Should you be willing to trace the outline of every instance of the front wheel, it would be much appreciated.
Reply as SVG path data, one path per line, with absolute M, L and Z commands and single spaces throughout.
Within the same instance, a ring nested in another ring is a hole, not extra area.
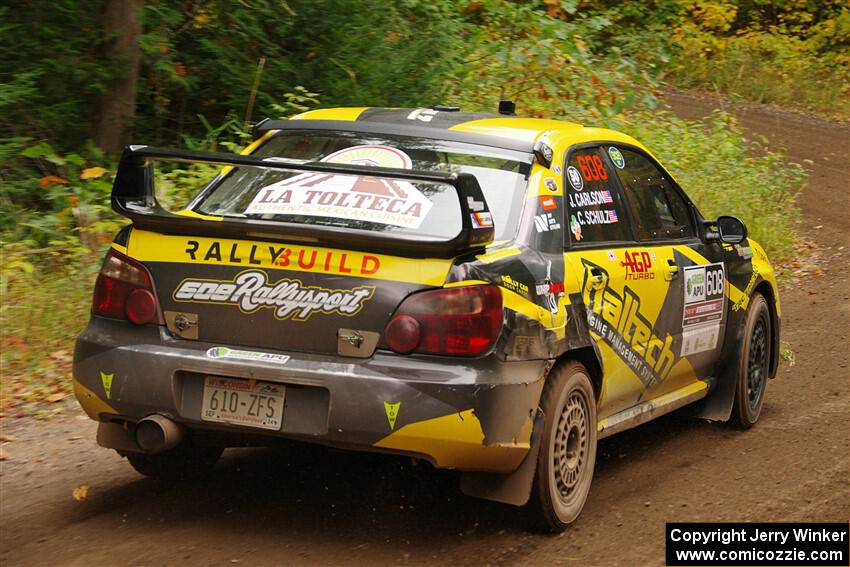
M 537 522 L 545 529 L 552 532 L 562 531 L 578 517 L 588 496 L 595 463 L 597 440 L 596 401 L 589 374 L 582 364 L 573 361 L 555 368 L 547 379 L 541 398 L 540 407 L 544 415 L 544 429 L 541 436 L 536 473 L 530 506 Z
M 769 371 L 770 350 L 772 339 L 772 330 L 768 305 L 763 295 L 756 293 L 751 298 L 745 326 L 744 342 L 738 372 L 732 415 L 733 424 L 742 429 L 748 429 L 756 423 L 761 413 Z

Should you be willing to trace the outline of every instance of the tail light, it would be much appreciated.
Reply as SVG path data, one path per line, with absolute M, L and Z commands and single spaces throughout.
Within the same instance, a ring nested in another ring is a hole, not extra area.
M 112 318 L 126 319 L 136 324 L 159 322 L 159 310 L 151 277 L 145 267 L 139 263 L 112 249 L 107 254 L 96 282 L 93 301 L 93 314 Z
M 498 286 L 480 285 L 422 292 L 411 295 L 401 304 L 396 313 L 386 326 L 383 339 L 383 346 L 401 354 L 418 353 L 466 356 L 476 356 L 488 352 L 495 343 L 502 328 L 503 316 L 502 296 Z

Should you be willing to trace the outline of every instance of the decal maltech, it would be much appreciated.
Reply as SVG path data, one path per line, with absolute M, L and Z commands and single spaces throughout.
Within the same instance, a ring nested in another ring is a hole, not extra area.
M 244 212 L 248 214 L 267 214 L 298 215 L 358 220 L 415 229 L 419 227 L 434 204 L 412 183 L 400 180 L 363 176 L 320 173 L 302 173 L 260 189 Z M 400 150 L 386 146 L 372 145 L 363 145 L 344 149 L 323 158 L 323 162 L 389 167 L 400 169 L 410 169 L 412 162 L 409 156 Z
M 605 269 L 585 259 L 581 259 L 586 269 L 582 292 L 584 303 L 588 310 L 587 315 L 589 328 L 593 337 L 605 341 L 648 388 L 667 378 L 678 359 L 672 349 L 673 337 L 668 333 L 662 338 L 653 325 L 642 312 L 640 297 L 628 286 L 624 287 L 623 297 L 609 287 L 609 274 Z M 591 269 L 602 274 L 602 282 L 597 282 L 589 277 Z
M 306 286 L 299 280 L 285 278 L 270 284 L 264 271 L 249 270 L 239 274 L 232 280 L 205 280 L 189 278 L 183 280 L 174 291 L 172 298 L 177 302 L 216 304 L 237 306 L 243 313 L 253 313 L 262 308 L 272 308 L 276 318 L 283 320 L 305 321 L 315 314 L 335 314 L 347 317 L 357 314 L 374 293 L 375 286 L 362 286 L 349 289 L 332 289 L 316 286 Z
M 230 266 L 248 268 L 274 269 L 315 274 L 326 274 L 414 283 L 437 286 L 442 285 L 450 268 L 451 260 L 443 259 L 416 259 L 357 252 L 349 250 L 342 251 L 328 248 L 270 242 L 261 242 L 219 238 L 174 236 L 133 229 L 127 249 L 122 251 L 137 261 Z

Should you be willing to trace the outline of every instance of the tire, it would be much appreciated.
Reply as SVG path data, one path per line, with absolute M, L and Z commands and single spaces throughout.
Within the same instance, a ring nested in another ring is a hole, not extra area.
M 128 453 L 124 455 L 135 470 L 141 474 L 153 479 L 167 481 L 186 481 L 195 480 L 203 476 L 212 470 L 223 452 L 223 447 L 196 447 L 184 442 L 182 445 L 164 452 L 152 454 L 146 453 Z
M 731 418 L 732 424 L 741 429 L 750 429 L 758 420 L 762 409 L 769 372 L 770 352 L 772 341 L 772 330 L 769 309 L 766 299 L 759 293 L 755 293 L 750 300 L 745 327 L 744 341 L 737 374 L 735 394 Z
M 572 361 L 555 368 L 546 381 L 539 406 L 544 413 L 544 428 L 540 439 L 541 443 L 529 509 L 534 523 L 543 530 L 556 533 L 562 531 L 579 516 L 588 496 L 594 470 L 597 444 L 596 400 L 589 374 L 583 365 L 578 362 Z

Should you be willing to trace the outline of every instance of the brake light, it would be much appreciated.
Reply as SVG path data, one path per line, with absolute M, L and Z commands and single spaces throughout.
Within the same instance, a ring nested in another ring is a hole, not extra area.
M 129 320 L 136 324 L 159 322 L 159 310 L 150 275 L 143 265 L 110 248 L 96 282 L 93 301 L 93 313 L 106 317 Z
M 401 354 L 416 353 L 469 356 L 483 355 L 493 347 L 500 333 L 503 321 L 502 295 L 498 287 L 493 285 L 474 286 L 428 291 L 414 294 L 405 299 L 387 325 L 384 333 L 383 346 Z

